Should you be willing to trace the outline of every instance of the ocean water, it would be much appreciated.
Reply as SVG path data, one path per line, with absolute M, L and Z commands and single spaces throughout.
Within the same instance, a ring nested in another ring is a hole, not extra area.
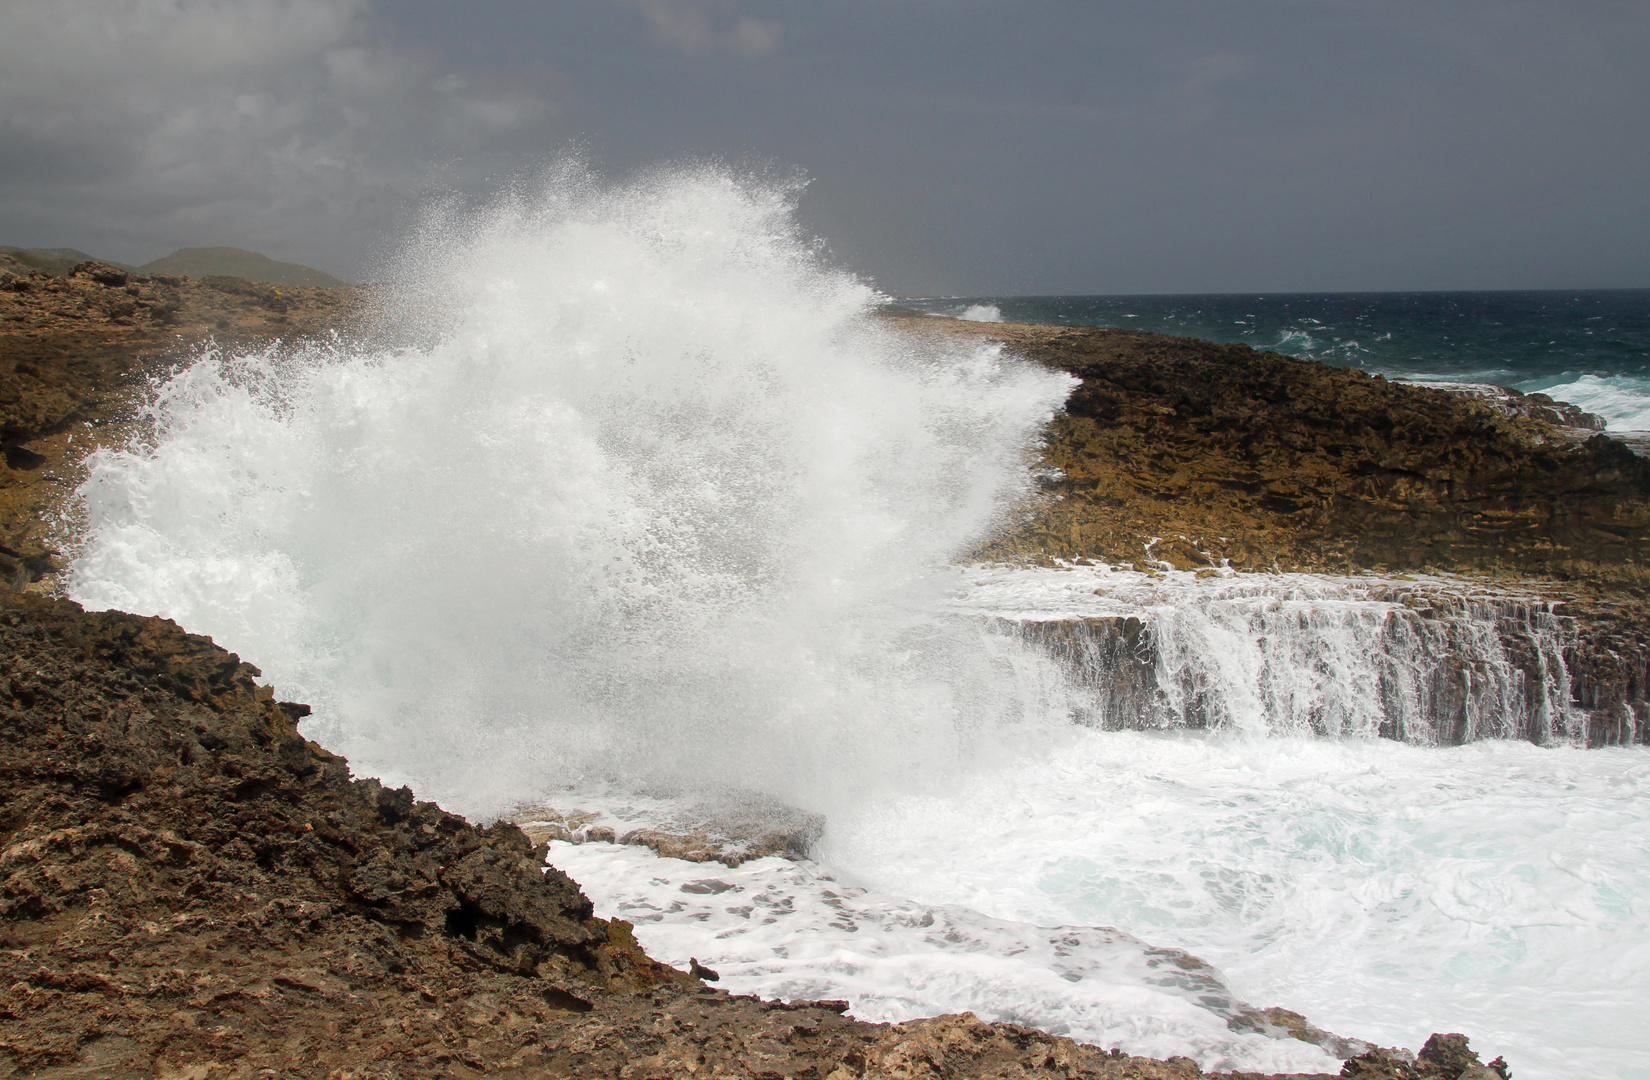
M 1339 1060 L 1316 1046 L 1232 1030 L 1227 1021 L 1247 1006 L 1287 1006 L 1338 1035 L 1415 1048 L 1434 1030 L 1468 1031 L 1487 1058 L 1503 1053 L 1522 1077 L 1650 1076 L 1650 1055 L 1639 1032 L 1650 980 L 1650 755 L 1641 747 L 1590 751 L 1560 737 L 1547 746 L 1491 734 L 1462 746 L 1437 747 L 1419 723 L 1410 742 L 1369 736 L 1383 724 L 1375 685 L 1395 662 L 1418 668 L 1443 650 L 1441 637 L 1412 652 L 1391 643 L 1391 621 L 1410 612 L 1391 588 L 1471 596 L 1471 584 L 1447 579 L 1389 582 L 1310 575 L 1155 575 L 1090 566 L 1037 570 L 958 567 L 946 610 L 984 622 L 1140 617 L 1168 641 L 1159 674 L 1185 669 L 1222 696 L 1218 727 L 1106 731 L 1088 723 L 1046 727 L 922 792 L 887 790 L 833 810 L 814 862 L 761 859 L 735 869 L 674 861 L 613 844 L 552 844 L 551 861 L 581 882 L 602 911 L 629 919 L 652 954 L 685 967 L 691 957 L 718 971 L 727 989 L 777 998 L 844 997 L 864 1019 L 884 1020 L 965 1010 L 1143 1054 L 1192 1054 L 1204 1067 L 1339 1072 Z M 1513 670 L 1494 635 L 1482 635 L 1467 665 L 1481 674 Z M 568 790 L 551 800 L 561 807 L 612 807 L 612 794 Z M 1303 716 L 1335 714 L 1341 737 L 1315 737 Z M 1495 621 L 1464 604 L 1450 635 Z M 1189 975 L 1163 957 L 1178 949 L 1212 965 Z M 656 804 L 609 822 L 623 830 L 662 812 Z
M 865 1019 L 898 1019 L 966 1010 L 1140 1053 L 1194 1055 L 1204 1067 L 1339 1073 L 1339 1060 L 1311 1045 L 1230 1031 L 1226 1001 L 1291 1008 L 1336 1034 L 1415 1048 L 1433 1031 L 1466 1031 L 1486 1058 L 1504 1054 L 1518 1077 L 1647 1077 L 1650 1067 L 1642 1023 L 1650 982 L 1650 760 L 1641 750 L 1548 749 L 1504 739 L 1439 750 L 1377 740 L 1111 732 L 1075 727 L 973 774 L 950 791 L 880 797 L 834 814 L 815 864 L 760 859 L 733 871 L 608 844 L 554 844 L 550 860 L 582 883 L 601 911 L 631 920 L 650 953 L 685 967 L 690 956 L 718 971 L 727 989 L 766 996 L 847 998 Z M 1214 966 L 1219 986 L 1178 982 L 1143 946 L 1182 949 Z
M 1207 1067 L 1339 1071 L 1324 1047 L 1233 1028 L 1246 1006 L 1290 1007 L 1339 1035 L 1417 1047 L 1432 1030 L 1464 1030 L 1523 1077 L 1650 1077 L 1650 1054 L 1635 1026 L 1649 1005 L 1650 752 L 1575 749 L 1562 681 L 1534 686 L 1494 651 L 1494 612 L 1462 600 L 1432 639 L 1389 584 L 1291 576 L 1143 575 L 1097 567 L 1035 571 L 953 564 L 1027 495 L 1038 435 L 1073 383 L 982 342 L 934 342 L 872 317 L 882 300 L 795 226 L 795 190 L 711 168 L 667 170 L 614 186 L 569 164 L 476 210 L 431 216 L 388 276 L 409 284 L 400 302 L 358 337 L 239 352 L 208 345 L 153 385 L 135 436 L 88 459 L 69 591 L 85 605 L 165 615 L 258 663 L 282 697 L 315 707 L 303 730 L 369 773 L 483 819 L 533 804 L 601 812 L 742 792 L 820 813 L 828 824 L 812 861 L 758 860 L 732 871 L 611 844 L 555 845 L 551 856 L 662 959 L 709 963 L 736 992 L 847 998 L 855 1015 L 888 1020 L 966 1009 L 1141 1053 L 1190 1053 Z M 1151 622 L 1159 636 L 1152 709 L 1104 711 L 1101 674 L 1039 645 L 1033 624 L 1115 616 Z M 1424 670 L 1443 649 L 1471 675 L 1472 744 L 1436 747 Z M 1546 717 L 1536 746 L 1501 721 L 1516 708 Z M 1560 648 L 1562 628 L 1531 616 L 1538 654 Z M 955 315 L 1016 317 L 1010 301 L 980 300 Z
M 1605 418 L 1611 431 L 1650 432 L 1650 290 L 1618 290 L 1080 297 L 904 298 L 899 303 L 940 315 L 986 321 L 1008 321 L 1125 328 L 1239 344 L 1399 378 L 1508 386 L 1524 392 L 1543 392 Z

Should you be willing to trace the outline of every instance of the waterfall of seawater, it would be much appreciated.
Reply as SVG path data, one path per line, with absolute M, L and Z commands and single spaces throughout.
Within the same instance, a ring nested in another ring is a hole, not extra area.
M 1433 1030 L 1468 1030 L 1487 1057 L 1505 1051 L 1520 1077 L 1650 1076 L 1650 1058 L 1630 1037 L 1650 1000 L 1649 765 L 1639 749 L 1577 750 L 1561 623 L 1540 603 L 1488 599 L 1447 584 L 954 566 L 1028 492 L 1030 451 L 1072 381 L 979 344 L 909 339 L 868 314 L 874 292 L 826 263 L 793 223 L 793 190 L 699 168 L 608 187 L 568 168 L 483 210 L 435 217 L 383 276 L 401 283 L 375 317 L 350 337 L 250 351 L 209 348 L 154 386 L 137 438 L 91 458 L 71 594 L 86 605 L 166 615 L 256 662 L 283 698 L 313 705 L 304 733 L 349 756 L 356 770 L 482 816 L 552 794 L 595 812 L 695 788 L 763 793 L 828 816 L 816 861 L 754 860 L 736 869 L 668 860 L 619 844 L 552 845 L 551 858 L 667 962 L 700 957 L 735 991 L 850 998 L 856 1015 L 885 1020 L 967 1009 L 1142 1053 L 1193 1055 L 1206 1067 L 1335 1073 L 1334 1051 L 1245 1026 L 1246 1004 L 1295 1008 L 1336 1033 L 1415 1047 Z
M 1145 573 L 1083 566 L 1051 570 L 975 570 L 978 583 L 958 597 L 958 607 L 977 613 L 998 612 L 1002 628 L 1056 659 L 1072 680 L 1074 720 L 1109 730 L 1202 729 L 1261 735 L 1383 737 L 1423 745 L 1455 745 L 1480 739 L 1517 738 L 1545 745 L 1586 741 L 1586 714 L 1574 704 L 1563 652 L 1576 636 L 1569 622 L 1539 598 L 1487 593 L 1460 579 L 1330 578 L 1306 574 L 1197 576 L 1189 572 Z

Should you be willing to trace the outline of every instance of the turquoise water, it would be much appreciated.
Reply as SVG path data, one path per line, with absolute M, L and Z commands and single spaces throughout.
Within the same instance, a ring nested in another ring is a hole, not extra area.
M 1240 344 L 1395 377 L 1504 385 L 1526 392 L 1542 391 L 1605 417 L 1612 431 L 1650 431 L 1650 290 L 1587 290 L 1575 291 L 1316 294 L 904 298 L 899 302 L 935 314 L 1022 322 L 1117 327 Z

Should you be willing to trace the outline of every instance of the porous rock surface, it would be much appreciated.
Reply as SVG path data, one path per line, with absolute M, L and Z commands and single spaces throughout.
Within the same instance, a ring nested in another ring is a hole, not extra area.
M 0 254 L 0 487 L 0 582 L 19 588 L 47 579 L 60 568 L 57 539 L 39 511 L 74 486 L 77 460 L 90 445 L 133 412 L 134 391 L 145 373 L 161 370 L 210 338 L 224 344 L 299 339 L 348 328 L 365 295 L 356 289 L 284 288 L 227 277 L 192 278 L 134 273 L 99 262 L 82 263 L 57 276 Z
M 351 778 L 345 762 L 297 734 L 302 707 L 277 703 L 249 664 L 164 620 L 115 613 L 87 614 L 71 603 L 0 590 L 0 1078 L 369 1077 L 1030 1077 L 1187 1078 L 1200 1075 L 1193 1061 L 1137 1058 L 965 1014 L 890 1026 L 847 1020 L 841 1003 L 778 1004 L 731 996 L 644 956 L 624 922 L 594 918 L 589 902 L 513 824 L 478 828 L 406 792 Z M 1364 1078 L 1456 1078 L 1429 1066 L 1381 1050 L 1347 1065 Z
M 1043 460 L 1053 469 L 1033 518 L 1000 540 L 991 551 L 1197 568 L 1225 559 L 1236 569 L 1499 571 L 1524 577 L 1559 577 L 1643 589 L 1650 580 L 1650 464 L 1607 435 L 1585 437 L 1534 416 L 1514 416 L 1472 395 L 1394 382 L 1353 369 L 1189 338 L 1107 329 L 1048 328 L 1060 332 L 1020 338 L 1015 348 L 1034 360 L 1069 371 L 1081 380 L 1048 435 Z
M 711 802 L 649 827 L 627 828 L 609 825 L 605 813 L 557 810 L 547 806 L 524 806 L 510 817 L 536 842 L 555 840 L 576 844 L 595 842 L 646 847 L 661 856 L 695 863 L 718 862 L 734 869 L 753 859 L 772 856 L 791 859 L 807 858 L 824 832 L 825 818 L 774 800 L 747 796 L 737 801 Z
M 913 333 L 992 337 L 1027 359 L 1072 373 L 1081 381 L 1050 426 L 1042 453 L 1042 496 L 977 554 L 988 560 L 1088 559 L 1143 569 L 1268 571 L 1465 573 L 1558 603 L 1574 634 L 1564 653 L 1574 704 L 1588 715 L 1586 739 L 1591 746 L 1650 741 L 1650 463 L 1610 435 L 1560 424 L 1583 415 L 1572 408 L 1508 391 L 1497 399 L 1413 385 L 1242 346 L 1123 330 L 896 317 L 889 321 Z

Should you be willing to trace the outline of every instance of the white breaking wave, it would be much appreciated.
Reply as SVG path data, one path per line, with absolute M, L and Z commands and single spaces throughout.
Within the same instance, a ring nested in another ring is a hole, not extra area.
M 973 304 L 966 307 L 956 318 L 965 321 L 988 322 L 1002 322 L 1003 318 L 999 307 L 991 304 Z
M 1540 387 L 1542 391 L 1557 400 L 1568 402 L 1605 419 L 1610 431 L 1631 432 L 1650 432 L 1650 382 L 1638 377 L 1582 375 L 1574 381 Z

